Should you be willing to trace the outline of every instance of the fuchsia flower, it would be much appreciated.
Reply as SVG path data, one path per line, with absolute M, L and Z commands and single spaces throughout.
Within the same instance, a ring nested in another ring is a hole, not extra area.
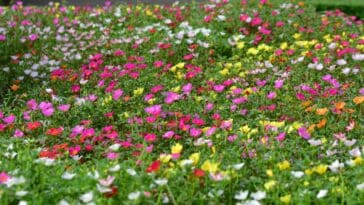
M 24 136 L 24 134 L 21 130 L 17 129 L 16 129 L 13 136 L 17 138 L 20 138 Z
M 311 137 L 306 128 L 304 127 L 300 127 L 298 130 L 298 132 L 299 136 L 300 136 L 305 139 L 306 139 L 306 140 L 311 138 Z
M 286 133 L 284 132 L 280 132 L 282 133 L 279 133 L 277 137 L 275 137 L 276 140 L 280 142 L 281 142 L 285 139 Z
M 154 142 L 156 139 L 156 135 L 152 133 L 147 133 L 144 137 L 145 141 L 150 142 Z
M 270 91 L 267 95 L 267 98 L 270 100 L 274 99 L 275 97 L 276 99 L 276 94 L 273 90 L 271 93 Z
M 59 105 L 58 107 L 58 111 L 59 110 L 63 112 L 67 112 L 70 108 L 70 105 L 68 104 L 62 104 L 64 105 Z
M 38 36 L 35 34 L 30 34 L 29 36 L 29 40 L 32 41 L 34 41 L 38 39 Z
M 8 116 L 3 118 L 4 119 L 2 119 L 5 124 L 10 124 L 14 123 L 14 122 L 16 118 L 16 116 L 12 114 Z
M 123 91 L 120 89 L 118 89 L 114 91 L 112 96 L 113 100 L 117 100 L 123 95 Z
M 188 93 L 189 95 L 192 89 L 192 85 L 193 84 L 189 83 L 187 84 L 182 87 L 182 91 L 186 94 L 188 95 Z
M 280 79 L 279 79 L 275 81 L 275 86 L 273 86 L 277 89 L 279 89 L 283 86 L 284 80 Z
M 4 184 L 7 183 L 7 181 L 12 177 L 5 172 L 1 172 L 0 175 L 0 184 Z
M 215 92 L 220 93 L 224 91 L 225 87 L 224 85 L 214 85 L 213 88 Z
M 201 135 L 202 131 L 201 129 L 195 128 L 191 128 L 190 131 L 190 136 L 195 137 L 199 137 Z
M 147 107 L 145 108 L 145 112 L 146 112 L 151 115 L 155 115 L 156 116 L 161 114 L 162 110 L 162 105 L 152 105 L 154 106 Z
M 1 34 L 0 35 L 0 41 L 5 41 L 6 40 L 6 36 Z
M 164 102 L 167 104 L 171 104 L 175 101 L 179 100 L 180 97 L 177 93 L 173 92 L 167 92 L 167 95 Z
M 167 131 L 163 136 L 163 138 L 165 138 L 169 139 L 173 137 L 174 133 L 173 131 Z

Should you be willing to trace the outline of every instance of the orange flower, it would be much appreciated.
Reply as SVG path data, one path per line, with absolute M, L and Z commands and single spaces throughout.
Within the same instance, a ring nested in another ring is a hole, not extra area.
M 335 108 L 335 109 L 340 110 L 342 110 L 345 106 L 346 103 L 341 101 L 339 102 L 338 102 L 334 104 Z
M 326 125 L 327 121 L 327 119 L 323 119 L 317 124 L 316 125 L 318 129 L 319 127 L 319 129 L 324 127 Z
M 63 130 L 63 128 L 61 127 L 57 128 L 51 128 L 46 131 L 46 134 L 52 136 L 57 136 L 61 134 L 62 134 Z
M 16 91 L 21 87 L 15 84 L 11 85 L 13 86 L 10 86 L 11 90 Z
M 356 105 L 360 104 L 364 102 L 364 96 L 358 96 L 354 98 L 353 101 Z
M 312 102 L 309 100 L 310 101 L 305 101 L 300 104 L 304 107 L 308 107 L 307 106 L 311 105 Z
M 317 109 L 316 110 L 316 114 L 321 116 L 326 114 L 328 110 L 327 108 L 319 108 Z

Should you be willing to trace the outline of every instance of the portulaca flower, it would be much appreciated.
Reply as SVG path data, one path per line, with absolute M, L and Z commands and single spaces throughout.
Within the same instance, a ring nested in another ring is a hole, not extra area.
M 258 191 L 256 192 L 251 194 L 251 197 L 256 200 L 258 201 L 264 199 L 266 196 L 266 192 L 262 191 Z
M 73 179 L 73 178 L 77 175 L 72 173 L 66 172 L 64 172 L 62 176 L 62 179 L 69 180 Z
M 93 192 L 91 191 L 89 192 L 88 192 L 80 196 L 80 200 L 84 203 L 87 203 L 92 201 L 93 199 Z
M 131 200 L 137 200 L 140 196 L 141 193 L 138 191 L 130 193 L 129 192 L 128 199 Z
M 296 178 L 301 178 L 304 174 L 304 172 L 300 171 L 291 171 L 291 175 Z
M 316 197 L 317 198 L 319 199 L 322 198 L 326 196 L 328 192 L 328 190 L 322 189 L 324 190 L 320 190 Z
M 234 198 L 238 200 L 244 200 L 248 197 L 249 191 L 240 191 L 236 194 L 235 194 Z

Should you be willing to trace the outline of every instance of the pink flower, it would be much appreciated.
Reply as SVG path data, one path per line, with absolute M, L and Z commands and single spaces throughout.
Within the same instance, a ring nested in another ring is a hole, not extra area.
M 267 98 L 270 100 L 274 99 L 276 96 L 276 94 L 273 90 L 271 93 L 270 91 L 267 95 Z
M 179 96 L 180 97 L 177 93 L 173 92 L 167 92 L 167 95 L 164 102 L 167 104 L 171 104 L 175 101 L 179 100 Z
M 123 91 L 120 89 L 118 89 L 114 91 L 112 96 L 113 98 L 113 100 L 117 100 L 123 95 Z
M 8 124 L 12 124 L 15 120 L 16 119 L 15 115 L 11 115 L 13 114 L 9 115 L 8 117 L 4 117 L 3 120 L 4 123 Z
M 37 103 L 35 99 L 32 99 L 28 101 L 27 104 L 28 109 L 32 110 L 36 110 L 38 105 L 37 104 Z
M 165 138 L 169 139 L 173 137 L 174 133 L 173 131 L 167 131 L 163 136 L 163 138 Z
M 59 110 L 63 112 L 67 112 L 70 108 L 70 105 L 68 104 L 62 104 L 64 105 L 59 105 L 58 107 L 58 111 Z
M 217 128 L 216 127 L 212 127 L 208 129 L 205 134 L 206 136 L 210 136 L 214 134 L 215 133 Z
M 118 158 L 119 156 L 119 154 L 114 152 L 110 152 L 106 154 L 108 155 L 106 157 L 111 160 L 114 160 Z
M 311 136 L 310 135 L 305 127 L 300 127 L 298 130 L 298 132 L 299 136 L 300 136 L 305 139 L 308 140 L 306 139 L 310 139 Z
M 282 142 L 285 138 L 286 133 L 284 132 L 280 132 L 282 133 L 279 133 L 277 137 L 275 139 L 280 142 Z
M 233 99 L 233 103 L 236 104 L 241 104 L 247 102 L 247 98 L 243 97 L 241 97 Z
M 237 139 L 237 135 L 232 135 L 228 136 L 228 141 L 233 142 Z
M 261 24 L 263 22 L 261 18 L 259 17 L 254 17 L 251 22 L 252 27 L 253 26 L 257 26 Z
M 43 115 L 47 117 L 52 116 L 54 112 L 54 108 L 52 107 L 45 109 L 42 110 Z
M 29 40 L 34 41 L 38 39 L 38 36 L 35 34 L 30 34 L 29 36 Z
M 187 84 L 182 87 L 182 91 L 186 94 L 190 94 L 190 93 L 192 89 L 192 85 L 193 84 L 189 83 Z
M 225 87 L 224 85 L 214 85 L 213 87 L 214 91 L 220 93 L 224 91 Z
M 200 136 L 202 132 L 201 129 L 195 128 L 191 128 L 190 131 L 190 136 L 195 137 L 196 137 Z
M 7 181 L 11 178 L 10 175 L 6 174 L 8 173 L 2 172 L 0 174 L 0 184 L 4 184 L 8 182 Z
M 6 36 L 1 34 L 0 35 L 0 41 L 5 41 L 6 40 Z
M 19 138 L 24 136 L 24 134 L 21 130 L 17 129 L 16 129 L 13 136 L 17 138 Z
M 146 112 L 151 115 L 160 115 L 162 111 L 162 105 L 152 105 L 154 106 L 147 107 L 145 108 L 145 112 Z
M 277 89 L 279 89 L 283 86 L 284 80 L 280 79 L 279 79 L 275 81 L 275 86 L 273 86 Z
M 144 136 L 144 140 L 148 142 L 154 142 L 156 139 L 156 135 L 152 133 L 148 133 Z

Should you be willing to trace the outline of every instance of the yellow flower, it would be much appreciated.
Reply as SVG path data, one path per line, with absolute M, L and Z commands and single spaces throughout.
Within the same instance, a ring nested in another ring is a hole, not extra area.
M 226 69 L 224 69 L 218 72 L 220 73 L 220 74 L 224 76 L 228 74 L 229 74 L 229 70 L 225 68 Z
M 163 163 L 168 163 L 170 161 L 171 157 L 171 155 L 167 154 L 162 154 L 159 156 L 159 160 Z
M 325 173 L 327 170 L 327 165 L 325 165 L 321 164 L 313 168 L 313 171 L 321 175 Z
M 136 96 L 140 95 L 144 92 L 144 88 L 140 87 L 141 88 L 138 88 L 133 91 L 135 97 Z
M 362 162 L 362 158 L 360 157 L 356 157 L 353 161 L 355 165 L 360 165 Z
M 189 159 L 192 160 L 194 165 L 196 165 L 199 161 L 200 157 L 200 153 L 194 153 L 190 155 Z
M 185 63 L 181 62 L 177 64 L 176 67 L 179 68 L 183 68 L 185 65 Z
M 304 186 L 309 186 L 310 183 L 307 181 L 305 181 L 304 184 Z
M 292 195 L 288 194 L 287 195 L 280 197 L 280 201 L 285 204 L 289 204 L 291 200 L 291 196 Z
M 276 181 L 275 180 L 271 180 L 267 182 L 264 184 L 265 189 L 269 190 L 275 186 L 276 185 Z
M 290 168 L 290 164 L 286 159 L 285 161 L 278 163 L 278 168 L 281 170 L 285 170 Z
M 218 164 L 216 163 L 210 162 L 210 160 L 206 160 L 202 165 L 201 168 L 202 170 L 207 171 L 213 173 L 215 173 L 218 169 Z
M 267 168 L 266 173 L 269 177 L 273 177 L 274 175 L 272 169 L 268 169 Z
M 259 52 L 259 50 L 255 48 L 249 48 L 247 52 L 247 54 L 257 55 Z
M 280 48 L 283 50 L 285 50 L 288 46 L 287 42 L 283 42 L 282 44 L 281 42 Z
M 178 93 L 180 90 L 180 86 L 175 86 L 177 87 L 172 88 L 172 91 Z
M 250 132 L 251 129 L 250 129 L 248 125 L 244 125 L 243 127 L 240 127 L 240 131 L 244 133 L 246 133 Z
M 240 49 L 244 48 L 245 44 L 244 42 L 238 42 L 237 44 L 237 48 Z
M 184 147 L 180 144 L 179 143 L 175 144 L 173 147 L 172 145 L 171 152 L 172 154 L 176 154 L 181 153 L 181 152 L 183 148 Z
M 234 68 L 241 69 L 242 67 L 242 63 L 240 62 L 238 62 L 234 64 Z
M 296 32 L 293 36 L 294 39 L 299 39 L 301 36 L 301 34 L 297 33 Z
M 305 172 L 306 175 L 312 175 L 313 171 L 312 169 L 306 169 Z

